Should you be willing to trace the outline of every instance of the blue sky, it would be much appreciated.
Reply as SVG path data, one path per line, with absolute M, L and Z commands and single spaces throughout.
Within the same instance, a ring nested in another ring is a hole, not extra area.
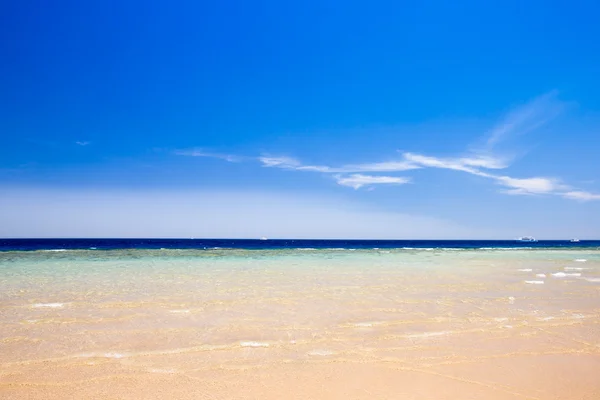
M 138 237 L 507 238 L 531 234 L 541 238 L 600 238 L 600 80 L 599 5 L 592 2 L 440 2 L 303 2 L 296 5 L 270 1 L 251 2 L 32 2 L 26 4 L 3 2 L 0 49 L 0 236 L 9 237 Z

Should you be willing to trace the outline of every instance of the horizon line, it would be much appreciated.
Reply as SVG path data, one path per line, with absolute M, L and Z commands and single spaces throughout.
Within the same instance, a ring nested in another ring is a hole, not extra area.
M 519 238 L 487 239 L 466 238 L 456 239 L 441 238 L 437 239 L 428 239 L 420 238 L 404 239 L 398 238 L 394 239 L 358 238 L 257 238 L 253 237 L 251 238 L 201 237 L 110 237 L 0 237 L 0 240 L 241 240 L 264 241 L 358 241 L 519 241 Z M 574 238 L 564 238 L 562 239 L 535 239 L 538 241 L 570 241 Z M 577 239 L 580 241 L 600 241 L 600 238 L 596 239 Z

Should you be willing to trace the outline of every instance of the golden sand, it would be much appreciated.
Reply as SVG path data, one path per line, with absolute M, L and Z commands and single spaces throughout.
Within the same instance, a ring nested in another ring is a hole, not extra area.
M 46 273 L 5 276 L 2 282 L 5 290 L 0 299 L 0 399 L 545 399 L 600 399 L 600 261 L 597 253 L 515 252 L 398 253 L 372 252 L 367 254 L 321 253 L 304 256 L 276 256 L 203 259 L 167 257 L 96 261 L 82 270 L 82 260 L 61 260 L 79 268 L 59 276 Z

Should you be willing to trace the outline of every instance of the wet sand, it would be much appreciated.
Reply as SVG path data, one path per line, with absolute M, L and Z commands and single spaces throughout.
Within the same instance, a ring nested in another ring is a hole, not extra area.
M 0 398 L 15 399 L 392 399 L 600 399 L 600 252 L 592 250 L 438 251 L 221 251 L 197 253 L 190 251 L 143 251 L 118 252 L 0 253 Z

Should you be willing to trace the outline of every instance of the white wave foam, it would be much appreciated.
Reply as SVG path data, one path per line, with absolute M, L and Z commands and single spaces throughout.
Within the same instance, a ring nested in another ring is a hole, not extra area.
M 538 280 L 526 280 L 525 283 L 528 284 L 534 284 L 538 285 L 540 284 L 544 284 L 544 281 Z
M 588 270 L 591 268 L 581 267 L 564 267 L 564 270 L 567 271 L 579 271 Z
M 476 249 L 479 250 L 490 250 L 497 251 L 495 250 L 502 251 L 513 251 L 528 250 L 535 249 L 532 247 L 480 247 Z
M 110 352 L 106 353 L 105 352 L 103 356 L 106 358 L 111 358 L 118 359 L 122 358 L 127 356 L 126 355 L 122 353 Z
M 169 312 L 177 314 L 185 314 L 190 313 L 190 310 L 188 309 L 183 309 L 179 310 L 169 310 Z
M 261 347 L 265 348 L 270 346 L 270 344 L 265 342 L 251 341 L 244 341 L 240 342 L 240 344 L 241 347 L 246 347 L 261 348 Z
M 545 278 L 546 276 L 546 274 L 542 273 L 538 274 L 536 274 L 536 277 Z
M 69 250 L 65 249 L 44 249 L 46 250 L 41 250 L 39 251 L 46 252 L 64 252 Z
M 587 262 L 587 259 L 576 259 L 573 261 L 578 262 Z
M 525 268 L 527 269 L 519 269 L 516 271 L 523 272 L 532 272 L 533 270 L 529 268 Z
M 313 350 L 307 353 L 310 356 L 329 356 L 335 354 L 334 352 L 329 350 L 322 349 L 320 350 Z
M 451 333 L 450 331 L 440 331 L 436 332 L 427 332 L 416 334 L 407 335 L 404 337 L 409 338 L 424 338 L 447 335 Z
M 574 273 L 556 272 L 558 273 L 554 273 L 551 275 L 557 278 L 572 277 L 577 277 L 581 276 L 581 273 Z
M 600 283 L 600 278 L 588 277 L 583 277 L 585 278 L 581 278 L 589 282 L 596 283 Z
M 392 252 L 388 251 L 381 250 L 381 251 L 378 252 L 382 254 L 388 254 Z
M 64 303 L 37 303 L 35 304 L 34 304 L 30 307 L 37 308 L 60 308 L 64 307 Z
M 547 321 L 552 320 L 555 318 L 552 316 L 549 316 L 545 317 L 540 317 L 536 319 L 539 321 Z

